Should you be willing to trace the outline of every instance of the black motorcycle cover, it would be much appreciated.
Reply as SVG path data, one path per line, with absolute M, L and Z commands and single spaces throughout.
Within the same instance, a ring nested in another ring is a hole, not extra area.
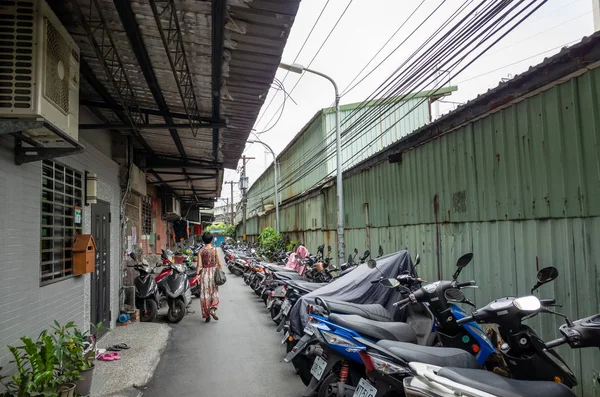
M 382 278 L 395 278 L 402 273 L 408 273 L 417 276 L 409 252 L 404 250 L 377 258 L 377 269 L 371 269 L 365 264 L 358 266 L 355 270 L 324 286 L 300 298 L 290 311 L 290 330 L 292 335 L 302 335 L 308 317 L 307 306 L 315 303 L 315 297 L 327 298 L 335 300 L 360 304 L 381 304 L 391 313 L 394 321 L 405 321 L 405 309 L 400 310 L 393 307 L 394 303 L 404 298 L 398 289 L 389 289 L 382 286 L 378 283 L 372 285 L 371 282 Z

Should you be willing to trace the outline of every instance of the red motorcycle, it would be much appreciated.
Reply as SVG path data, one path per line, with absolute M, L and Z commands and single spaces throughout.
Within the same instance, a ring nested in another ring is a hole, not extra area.
M 196 276 L 196 268 L 194 265 L 190 264 L 186 273 L 188 280 L 190 283 L 191 293 L 198 298 L 200 298 L 200 276 Z M 166 266 L 159 274 L 155 276 L 155 281 L 161 290 L 161 281 L 165 279 L 168 275 L 172 274 L 173 270 L 169 265 L 175 263 L 169 259 L 164 250 L 161 256 L 163 266 Z

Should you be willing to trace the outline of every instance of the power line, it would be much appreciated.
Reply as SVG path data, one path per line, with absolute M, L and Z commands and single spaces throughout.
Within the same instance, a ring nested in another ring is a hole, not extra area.
M 342 13 L 326 37 L 321 44 L 319 48 L 311 60 L 305 68 L 310 68 L 310 67 L 331 36 L 346 13 L 350 6 L 354 0 L 350 0 L 346 6 Z M 306 73 L 302 73 L 290 91 L 290 95 L 295 89 L 299 83 L 302 79 Z M 267 124 L 268 125 L 275 116 L 274 114 L 273 116 Z M 283 104 L 278 108 L 275 114 L 281 108 Z
M 481 56 L 501 39 L 514 29 L 540 7 L 546 2 L 543 2 L 526 15 L 506 32 L 486 48 L 466 65 L 461 68 L 455 75 L 459 74 Z M 478 44 L 476 47 L 471 49 L 471 53 L 473 51 L 483 43 L 495 34 L 499 32 L 513 20 L 524 12 L 533 5 L 533 2 L 524 8 L 497 29 L 488 28 L 489 32 Z M 510 12 L 512 11 L 517 7 L 513 7 L 509 12 L 502 16 L 496 23 L 505 19 Z M 392 127 L 390 127 L 368 144 L 371 145 L 374 141 L 378 139 Z M 466 59 L 467 54 L 456 62 L 455 62 L 453 66 L 457 66 L 462 60 Z M 355 135 L 350 141 L 356 140 L 358 134 Z M 351 156 L 345 163 L 351 161 L 354 156 Z M 468 43 L 467 47 L 475 41 L 476 39 Z M 476 37 L 480 37 L 487 31 L 485 31 Z M 306 175 L 306 172 L 299 177 L 302 178 Z M 307 171 L 312 173 L 313 166 L 312 169 Z M 346 142 L 346 145 L 352 142 Z M 327 158 L 323 160 L 327 162 Z M 285 184 L 282 188 L 286 187 Z
M 293 63 L 295 63 L 308 41 L 322 16 L 330 1 L 331 0 L 327 0 L 320 13 L 304 41 L 300 49 L 294 58 Z M 269 103 L 258 120 L 257 119 L 256 125 L 258 125 L 270 107 L 275 97 L 275 94 Z M 289 73 L 291 72 L 287 71 L 286 72 L 282 80 L 282 85 Z
M 404 21 L 388 39 L 371 58 L 365 65 L 356 75 L 346 86 L 341 92 L 340 96 L 344 96 L 348 92 L 353 89 L 346 91 L 370 64 L 381 52 L 400 31 L 414 14 L 418 11 L 425 2 L 425 0 L 422 0 L 421 2 L 415 9 Z M 378 66 L 382 64 L 393 52 L 392 51 Z M 366 77 L 372 73 L 376 68 L 368 73 Z M 439 5 L 435 10 L 439 9 Z M 444 3 L 442 2 L 440 5 Z M 363 78 L 361 81 L 365 79 Z

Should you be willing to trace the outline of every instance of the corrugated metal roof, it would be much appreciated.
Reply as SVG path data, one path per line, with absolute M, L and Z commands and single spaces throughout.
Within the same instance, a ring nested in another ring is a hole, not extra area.
M 229 123 L 220 132 L 217 162 L 226 168 L 236 168 L 249 134 L 273 79 L 299 5 L 299 0 L 276 2 L 265 0 L 246 1 L 240 0 L 228 0 L 225 12 L 224 45 L 220 94 L 220 117 Z M 94 1 L 98 4 L 134 92 L 136 103 L 140 108 L 155 109 L 159 113 L 148 117 L 148 124 L 166 123 L 156 98 L 139 62 L 139 49 L 131 42 L 131 26 L 123 23 L 123 10 L 129 6 L 139 29 L 133 33 L 140 35 L 156 81 L 169 112 L 186 114 L 186 112 L 149 0 L 128 2 L 105 0 L 48 0 L 52 7 L 69 31 L 80 48 L 82 57 L 90 68 L 97 85 L 93 86 L 85 78 L 81 79 L 81 100 L 105 103 L 107 98 L 97 91 L 98 84 L 108 92 L 109 98 L 120 105 L 119 96 L 112 86 L 84 28 L 78 21 L 77 5 L 87 15 L 95 15 L 87 22 L 95 27 L 98 19 Z M 213 102 L 213 50 L 212 1 L 174 0 L 192 82 L 200 116 L 214 121 Z M 155 154 L 184 159 L 213 161 L 213 130 L 209 128 L 199 129 L 195 138 L 190 128 L 140 130 L 141 135 Z M 95 113 L 111 123 L 123 122 L 108 105 L 95 109 Z M 197 195 L 209 198 L 218 196 L 222 185 L 222 171 L 212 181 L 211 193 Z M 158 10 L 162 11 L 170 2 L 163 0 L 155 0 Z M 193 181 L 192 185 L 199 190 L 206 188 L 209 183 Z M 169 12 L 160 16 L 163 25 L 169 21 Z M 177 148 L 174 140 L 177 134 L 183 148 Z M 102 41 L 99 29 L 94 35 L 97 41 Z M 136 148 L 143 151 L 143 147 L 138 144 Z

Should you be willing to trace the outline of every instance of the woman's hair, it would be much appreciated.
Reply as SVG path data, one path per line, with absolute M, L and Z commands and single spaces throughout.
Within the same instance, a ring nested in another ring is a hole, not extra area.
M 210 244 L 212 242 L 213 238 L 211 234 L 207 232 L 206 232 L 202 235 L 202 239 L 205 245 L 206 244 Z

